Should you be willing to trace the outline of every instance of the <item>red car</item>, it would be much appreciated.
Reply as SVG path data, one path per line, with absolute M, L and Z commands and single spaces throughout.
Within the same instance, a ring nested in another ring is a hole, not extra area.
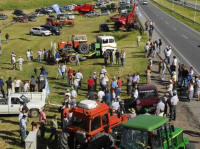
M 17 17 L 13 17 L 13 21 L 17 22 L 21 22 L 25 23 L 28 22 L 28 18 L 23 16 L 19 16 Z

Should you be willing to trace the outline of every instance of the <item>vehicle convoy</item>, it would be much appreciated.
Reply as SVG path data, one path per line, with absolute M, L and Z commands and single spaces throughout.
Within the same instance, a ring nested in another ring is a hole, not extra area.
M 0 97 L 0 114 L 19 114 L 20 101 L 21 102 L 26 101 L 27 107 L 29 108 L 30 112 L 31 113 L 29 113 L 31 117 L 38 117 L 39 115 L 39 110 L 43 107 L 45 110 L 45 97 L 44 92 L 40 92 L 36 93 L 37 92 L 31 93 L 27 92 L 24 92 L 20 93 L 13 93 L 9 96 L 5 98 Z
M 112 136 L 113 135 L 114 135 L 115 128 L 124 122 L 128 120 L 126 116 L 124 115 L 120 115 L 122 116 L 116 115 L 110 116 L 109 110 L 111 108 L 104 103 L 101 103 L 90 100 L 84 100 L 79 103 L 77 107 L 72 108 L 72 113 L 73 111 L 71 122 L 71 126 L 67 127 L 65 131 L 61 132 L 60 139 L 58 145 L 58 149 L 74 149 L 74 145 L 78 145 L 78 144 L 82 147 L 80 148 L 94 149 L 98 149 L 114 147 L 115 142 Z
M 111 17 L 110 18 L 110 19 L 106 21 L 111 22 L 109 21 L 114 22 L 115 22 L 114 27 L 115 31 L 120 30 L 118 29 L 122 27 L 127 29 L 125 30 L 128 31 L 132 28 L 134 29 L 138 29 L 138 22 L 136 18 L 135 16 L 134 18 L 135 12 L 135 8 L 136 10 L 137 3 L 134 3 L 133 9 L 132 12 L 126 15 L 127 14 L 118 14 Z
M 157 88 L 153 85 L 149 85 L 147 86 L 139 86 L 138 89 L 138 93 L 139 93 L 138 97 L 135 102 L 129 105 L 131 107 L 135 108 L 137 112 L 142 113 L 144 112 L 144 108 L 150 109 L 149 110 L 149 112 L 154 112 L 156 110 L 156 106 L 159 101 L 160 100 L 159 95 Z
M 118 148 L 125 149 L 149 149 L 147 148 L 154 149 L 196 149 L 196 148 L 195 144 L 193 144 L 189 143 L 189 139 L 183 137 L 183 130 L 182 128 L 174 127 L 174 125 L 170 123 L 168 123 L 168 119 L 169 118 L 150 115 L 140 115 L 138 116 L 133 118 L 127 121 L 122 124 L 122 131 L 120 147 Z
M 17 22 L 26 23 L 28 22 L 28 18 L 23 16 L 19 16 L 17 17 L 13 17 L 13 21 Z
M 71 62 L 75 62 L 75 56 L 74 58 L 75 52 L 76 51 L 76 52 L 80 53 L 79 58 L 81 58 L 85 57 L 86 60 L 87 57 L 98 56 L 102 56 L 105 51 L 109 51 L 112 50 L 116 51 L 117 45 L 113 36 L 99 36 L 97 37 L 97 41 L 92 43 L 91 43 L 90 47 L 87 43 L 87 36 L 82 34 L 74 34 L 76 35 L 72 35 L 72 40 L 70 41 L 65 42 L 61 40 L 58 44 L 58 50 L 61 56 L 64 56 L 69 53 L 70 50 L 72 49 L 76 50 L 74 52 L 72 52 L 68 55 L 69 57 L 69 61 Z
M 87 3 L 85 4 L 80 6 L 76 6 L 74 7 L 74 11 L 78 11 L 79 13 L 79 15 L 83 15 L 89 12 L 90 11 L 95 11 L 93 7 L 95 7 L 91 4 Z

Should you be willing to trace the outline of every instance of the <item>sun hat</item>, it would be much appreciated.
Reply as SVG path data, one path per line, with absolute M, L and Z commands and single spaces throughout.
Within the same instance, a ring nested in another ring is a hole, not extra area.
M 128 109 L 131 113 L 135 113 L 135 109 L 133 108 L 129 109 Z

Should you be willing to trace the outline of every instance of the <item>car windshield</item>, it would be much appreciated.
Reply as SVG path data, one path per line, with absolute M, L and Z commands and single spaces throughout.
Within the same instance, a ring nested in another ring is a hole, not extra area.
M 29 100 L 28 100 L 23 94 L 20 98 L 27 103 L 31 101 Z
M 89 121 L 88 120 L 76 117 L 74 117 L 73 121 L 73 125 L 74 127 L 82 129 L 86 131 L 89 131 Z
M 121 145 L 123 148 L 132 149 L 138 149 L 138 148 L 140 149 L 141 147 L 144 148 L 147 146 L 147 132 L 136 130 L 128 128 L 125 128 L 124 126 L 122 133 Z
M 154 90 L 147 90 L 145 91 L 139 91 L 139 98 L 152 98 L 156 97 L 156 94 Z

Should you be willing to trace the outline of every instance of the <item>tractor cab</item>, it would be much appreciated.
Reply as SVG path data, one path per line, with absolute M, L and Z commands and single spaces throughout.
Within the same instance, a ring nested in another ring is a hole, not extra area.
M 122 135 L 120 147 L 126 149 L 124 148 L 131 149 L 142 149 L 146 148 L 153 149 L 177 149 L 183 147 L 184 149 L 186 144 L 187 146 L 189 139 L 187 138 L 183 138 L 183 130 L 180 128 L 174 128 L 173 124 L 167 123 L 168 122 L 168 118 L 149 115 L 140 115 L 138 116 L 133 118 L 122 124 L 123 128 L 122 131 Z

